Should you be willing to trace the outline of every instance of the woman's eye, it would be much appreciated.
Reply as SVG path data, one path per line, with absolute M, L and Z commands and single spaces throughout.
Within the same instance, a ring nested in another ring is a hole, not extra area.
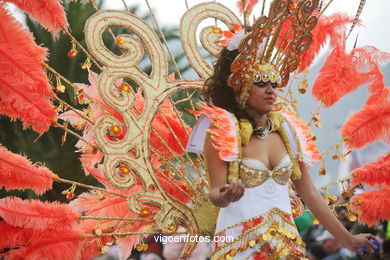
M 276 83 L 272 83 L 272 87 L 275 89 L 278 87 Z

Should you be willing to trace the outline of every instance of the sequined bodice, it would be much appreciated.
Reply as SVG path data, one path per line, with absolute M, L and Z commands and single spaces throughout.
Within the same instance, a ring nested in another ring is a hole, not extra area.
M 252 188 L 261 185 L 265 182 L 271 177 L 277 184 L 282 185 L 286 185 L 288 182 L 292 173 L 292 169 L 293 165 L 288 155 L 285 155 L 281 160 L 278 165 L 274 167 L 274 169 L 270 170 L 266 167 L 264 163 L 257 159 L 247 158 L 243 158 L 240 163 L 239 177 L 242 181 L 245 187 Z

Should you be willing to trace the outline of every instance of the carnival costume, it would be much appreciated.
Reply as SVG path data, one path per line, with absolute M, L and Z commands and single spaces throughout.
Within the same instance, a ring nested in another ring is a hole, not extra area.
M 194 80 L 184 80 L 179 72 L 170 73 L 164 47 L 155 31 L 142 19 L 127 11 L 101 10 L 90 16 L 84 27 L 86 48 L 71 33 L 64 11 L 58 0 L 35 0 L 25 1 L 7 0 L 0 3 L 0 113 L 22 121 L 24 125 L 43 135 L 51 126 L 64 129 L 63 143 L 68 134 L 81 139 L 76 145 L 85 174 L 93 176 L 102 185 L 97 187 L 62 178 L 41 164 L 33 164 L 23 156 L 15 154 L 0 145 L 0 184 L 7 189 L 31 189 L 39 196 L 52 188 L 53 181 L 69 184 L 70 188 L 62 192 L 71 203 L 47 202 L 9 197 L 0 199 L 0 255 L 10 259 L 90 259 L 108 251 L 113 243 L 119 246 L 120 259 L 127 259 L 135 246 L 140 252 L 148 247 L 142 240 L 148 235 L 159 233 L 170 236 L 183 227 L 188 235 L 230 235 L 235 237 L 234 242 L 214 243 L 214 258 L 303 259 L 303 245 L 292 220 L 302 212 L 300 201 L 290 189 L 290 179 L 300 179 L 299 162 L 310 165 L 323 161 L 325 156 L 336 150 L 338 158 L 346 156 L 336 149 L 343 141 L 349 149 L 362 147 L 377 140 L 389 141 L 390 117 L 389 89 L 385 86 L 378 64 L 389 62 L 390 55 L 371 47 L 354 48 L 349 54 L 345 49 L 346 24 L 356 25 L 365 1 L 361 4 L 355 19 L 338 14 L 326 17 L 322 13 L 327 6 L 318 0 L 283 0 L 263 1 L 261 14 L 250 24 L 251 12 L 257 1 L 238 1 L 244 17 L 243 22 L 230 10 L 217 2 L 203 3 L 189 8 L 182 18 L 180 26 L 182 45 L 189 63 L 200 77 Z M 286 98 L 278 98 L 274 111 L 269 114 L 269 130 L 279 132 L 288 153 L 274 169 L 268 169 L 261 161 L 242 157 L 241 146 L 247 144 L 254 130 L 248 120 L 238 119 L 228 111 L 211 105 L 199 104 L 195 94 L 202 90 L 205 80 L 213 74 L 213 68 L 202 56 L 196 40 L 199 25 L 205 18 L 214 18 L 228 26 L 228 32 L 215 25 L 203 28 L 200 33 L 200 40 L 204 48 L 215 57 L 225 48 L 239 51 L 232 65 L 227 88 L 234 88 L 239 105 L 244 109 L 253 83 L 272 82 L 282 88 L 288 86 Z M 312 95 L 325 107 L 329 107 L 362 84 L 367 82 L 370 96 L 363 108 L 350 117 L 341 130 L 343 140 L 322 154 L 316 149 L 315 138 L 310 132 L 311 124 L 320 125 L 318 109 L 307 124 L 299 118 L 293 94 L 293 82 L 298 83 L 298 93 L 304 93 L 308 87 L 306 80 L 299 81 L 297 75 L 306 71 L 329 38 L 332 49 L 312 88 Z M 81 50 L 87 57 L 82 67 L 88 71 L 89 85 L 71 82 L 46 62 L 47 50 L 36 44 L 30 34 L 6 11 L 5 2 L 15 3 L 54 35 L 62 32 L 69 36 L 73 48 L 67 54 L 74 59 Z M 347 207 L 351 216 L 358 215 L 360 221 L 371 225 L 390 218 L 389 159 L 388 155 L 355 171 L 349 178 L 353 186 L 361 183 L 381 187 L 376 190 L 353 196 Z M 228 163 L 228 181 L 242 180 L 246 188 L 245 195 L 238 201 L 220 210 L 210 202 L 207 162 L 202 154 L 207 140 L 213 143 L 221 159 Z M 80 107 L 73 107 L 55 94 L 62 93 L 71 88 Z M 118 51 L 109 50 L 103 35 L 108 30 Z M 185 258 L 197 244 L 189 241 L 182 252 Z M 115 35 L 111 27 L 122 27 L 132 33 Z M 83 187 L 89 190 L 75 197 L 76 187 Z M 146 63 L 152 67 L 148 72 L 140 68 Z M 266 2 L 271 4 L 266 14 Z M 208 129 L 212 123 L 216 128 Z M 326 193 L 326 199 L 333 198 Z
M 188 144 L 187 151 L 198 153 L 203 152 L 202 146 L 207 138 L 207 127 L 213 123 L 218 130 L 233 129 L 229 132 L 210 132 L 214 142 L 221 145 L 219 152 L 221 159 L 229 161 L 229 180 L 241 179 L 246 189 L 244 196 L 238 201 L 230 204 L 226 207 L 220 209 L 216 223 L 215 235 L 221 237 L 233 237 L 234 241 L 214 243 L 212 259 L 224 259 L 228 255 L 234 256 L 238 259 L 249 259 L 259 257 L 273 257 L 276 259 L 288 256 L 292 259 L 300 259 L 304 257 L 304 245 L 295 226 L 291 207 L 293 203 L 295 216 L 300 215 L 302 208 L 298 198 L 291 191 L 290 178 L 297 179 L 301 177 L 298 161 L 303 161 L 302 150 L 307 152 L 306 162 L 310 163 L 319 159 L 318 151 L 314 149 L 309 150 L 305 147 L 301 147 L 296 130 L 292 127 L 287 118 L 293 118 L 291 114 L 284 117 L 281 112 L 271 112 L 269 116 L 273 123 L 273 131 L 277 131 L 282 138 L 288 152 L 273 169 L 268 169 L 263 162 L 253 158 L 246 158 L 241 156 L 241 141 L 244 140 L 243 145 L 247 144 L 252 133 L 251 124 L 246 119 L 238 123 L 234 116 L 221 108 L 201 106 L 199 108 L 206 115 L 201 117 L 194 129 Z M 312 136 L 299 127 L 299 135 L 304 143 L 313 144 L 310 140 Z M 234 147 L 227 146 L 223 139 L 235 140 Z M 225 126 L 221 125 L 222 118 L 225 119 Z

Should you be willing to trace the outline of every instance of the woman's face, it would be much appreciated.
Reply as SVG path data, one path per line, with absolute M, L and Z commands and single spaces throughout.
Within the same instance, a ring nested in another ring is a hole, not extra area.
M 272 111 L 274 105 L 277 97 L 276 92 L 277 85 L 276 83 L 266 82 L 257 82 L 259 83 L 254 83 L 250 90 L 248 99 L 246 105 L 251 108 L 255 110 L 257 113 L 262 114 L 266 114 Z

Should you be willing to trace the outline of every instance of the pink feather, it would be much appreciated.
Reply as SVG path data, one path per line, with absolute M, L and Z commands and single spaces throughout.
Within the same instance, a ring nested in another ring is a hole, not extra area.
M 384 189 L 371 191 L 356 195 L 351 199 L 352 205 L 352 209 L 358 213 L 359 221 L 360 221 L 370 226 L 377 224 L 382 220 L 386 220 L 390 219 L 390 188 L 382 188 Z M 356 204 L 352 203 L 358 203 Z
M 27 201 L 16 197 L 7 197 L 0 200 L 0 217 L 6 222 L 11 225 L 24 228 L 28 228 L 40 230 L 70 230 L 76 223 L 78 219 L 78 215 L 67 205 L 56 202 L 51 203 L 47 202 L 43 202 L 36 200 Z
M 387 99 L 381 102 L 371 104 L 367 104 L 359 111 L 353 114 L 343 126 L 342 125 L 341 132 L 342 136 L 350 138 L 346 141 L 346 145 L 350 148 L 361 148 L 372 142 L 374 142 L 382 139 L 389 140 L 390 136 L 390 100 Z
M 369 67 L 369 65 L 373 63 L 381 65 L 384 65 L 390 62 L 390 53 L 381 51 L 375 47 L 371 46 L 363 46 L 365 47 L 356 48 L 351 51 L 352 56 L 353 55 L 356 65 L 357 69 L 362 70 L 368 67 Z
M 99 164 L 102 161 L 103 157 L 103 153 L 99 150 L 97 150 L 94 148 L 90 146 L 87 146 L 82 152 L 81 157 L 80 155 L 80 160 L 85 173 L 87 176 L 90 172 L 90 169 L 94 169 L 98 163 Z
M 53 95 L 49 81 L 43 69 L 42 64 L 45 60 L 46 52 L 44 48 L 37 46 L 31 34 L 29 33 L 4 10 L 4 3 L 0 3 L 0 34 L 3 35 L 0 45 L 0 114 L 4 114 L 14 119 L 21 119 L 25 128 L 31 125 L 34 130 L 41 134 L 49 129 L 51 124 L 56 118 L 56 114 L 53 106 L 49 99 Z
M 32 18 L 36 20 L 45 28 L 50 31 L 53 35 L 57 35 L 60 30 L 65 29 L 68 25 L 65 12 L 61 4 L 63 2 L 60 0 L 5 0 L 6 2 L 10 2 L 15 4 L 21 9 L 29 14 Z
M 355 169 L 352 173 L 352 178 L 350 184 L 351 186 L 355 186 L 361 183 L 366 184 L 370 186 L 381 185 L 385 185 L 390 186 L 390 151 L 384 156 L 380 157 L 379 159 L 374 162 L 367 163 L 361 168 Z
M 38 195 L 42 194 L 48 190 L 52 188 L 53 179 L 57 176 L 51 171 L 47 168 L 43 166 L 35 166 L 25 157 L 21 155 L 15 154 L 9 151 L 4 147 L 0 143 L 0 186 L 4 186 L 7 190 L 14 189 L 31 189 L 35 191 Z
M 74 111 L 73 110 L 69 110 L 62 113 L 58 116 L 58 118 L 68 122 L 74 127 L 77 129 L 83 129 L 87 127 L 88 125 L 90 128 L 90 123 L 82 118 L 81 116 Z M 83 111 L 76 110 L 81 114 L 83 114 Z

